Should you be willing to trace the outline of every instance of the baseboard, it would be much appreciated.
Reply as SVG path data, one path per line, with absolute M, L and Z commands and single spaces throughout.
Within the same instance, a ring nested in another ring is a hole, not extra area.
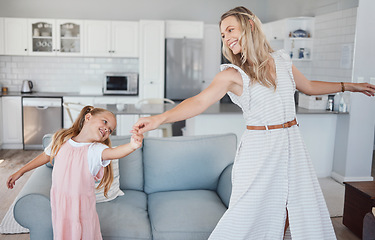
M 13 143 L 11 144 L 7 143 L 3 143 L 1 146 L 2 149 L 23 149 L 23 145 L 22 143 L 20 144 Z
M 371 176 L 365 177 L 345 177 L 335 172 L 332 172 L 331 175 L 332 178 L 341 183 L 348 182 L 366 181 L 372 181 L 375 179 Z

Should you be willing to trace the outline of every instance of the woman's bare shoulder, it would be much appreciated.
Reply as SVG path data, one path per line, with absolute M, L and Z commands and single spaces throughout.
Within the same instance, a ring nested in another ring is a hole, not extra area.
M 218 73 L 217 76 L 218 77 L 222 79 L 224 79 L 232 81 L 236 83 L 242 83 L 242 78 L 241 74 L 237 69 L 230 67 L 228 67 L 228 68 Z

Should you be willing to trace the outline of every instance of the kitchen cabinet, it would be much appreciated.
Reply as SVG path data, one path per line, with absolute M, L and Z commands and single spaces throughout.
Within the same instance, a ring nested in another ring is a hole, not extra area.
M 56 38 L 57 42 L 56 47 L 56 55 L 64 55 L 75 56 L 73 55 L 81 56 L 83 55 L 82 42 L 82 38 L 85 36 L 82 34 L 83 30 L 83 21 L 77 20 L 56 20 L 57 30 Z
M 296 18 L 289 18 L 267 23 L 263 24 L 263 28 L 267 38 L 271 45 L 274 50 L 285 49 L 286 51 L 291 57 L 293 61 L 311 61 L 313 57 L 313 47 L 314 27 L 315 17 L 298 17 Z M 304 37 L 293 37 L 293 32 L 300 29 L 306 31 L 307 35 Z
M 28 53 L 28 35 L 27 37 L 28 29 L 28 23 L 27 19 L 19 18 L 4 18 L 4 51 L 6 55 L 27 55 Z
M 0 18 L 0 55 L 3 55 L 5 53 L 4 46 L 4 37 L 5 39 L 4 32 L 4 18 Z
M 165 38 L 192 38 L 203 39 L 204 35 L 204 23 L 199 21 L 165 21 Z
M 140 98 L 164 98 L 164 65 L 165 61 L 164 57 L 165 49 L 165 25 L 164 21 L 148 20 L 140 20 L 140 73 L 139 77 L 140 81 Z
M 2 135 L 3 143 L 2 147 L 6 149 L 23 149 L 22 126 L 22 111 L 21 96 L 14 97 L 2 96 L 2 114 L 3 118 L 2 125 Z
M 28 47 L 30 55 L 54 56 L 55 55 L 67 55 L 71 56 L 78 55 L 76 56 L 83 55 L 83 51 L 81 49 L 81 39 L 82 21 L 76 20 L 66 20 L 44 19 L 28 19 L 29 27 L 29 47 Z
M 126 21 L 108 21 L 87 20 L 85 23 L 85 56 L 112 57 L 124 57 L 137 58 L 139 54 L 138 53 L 138 38 L 139 26 L 138 22 Z

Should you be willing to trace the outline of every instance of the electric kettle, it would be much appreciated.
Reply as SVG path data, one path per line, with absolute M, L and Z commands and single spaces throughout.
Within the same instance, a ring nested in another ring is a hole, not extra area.
M 28 80 L 24 80 L 22 84 L 21 91 L 21 93 L 29 93 L 33 92 L 30 90 L 33 88 L 33 84 L 32 81 Z

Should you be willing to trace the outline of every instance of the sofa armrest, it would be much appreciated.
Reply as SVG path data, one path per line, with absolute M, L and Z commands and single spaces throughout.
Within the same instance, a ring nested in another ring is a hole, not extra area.
M 232 180 L 231 180 L 233 164 L 229 164 L 224 170 L 220 176 L 217 189 L 217 193 L 223 202 L 226 206 L 227 208 L 229 205 L 229 201 L 231 196 L 232 188 Z
M 30 230 L 30 239 L 53 239 L 50 199 L 50 190 L 52 182 L 52 169 L 44 165 L 35 170 L 19 194 L 18 194 L 14 208 L 14 216 L 17 222 L 22 226 Z

